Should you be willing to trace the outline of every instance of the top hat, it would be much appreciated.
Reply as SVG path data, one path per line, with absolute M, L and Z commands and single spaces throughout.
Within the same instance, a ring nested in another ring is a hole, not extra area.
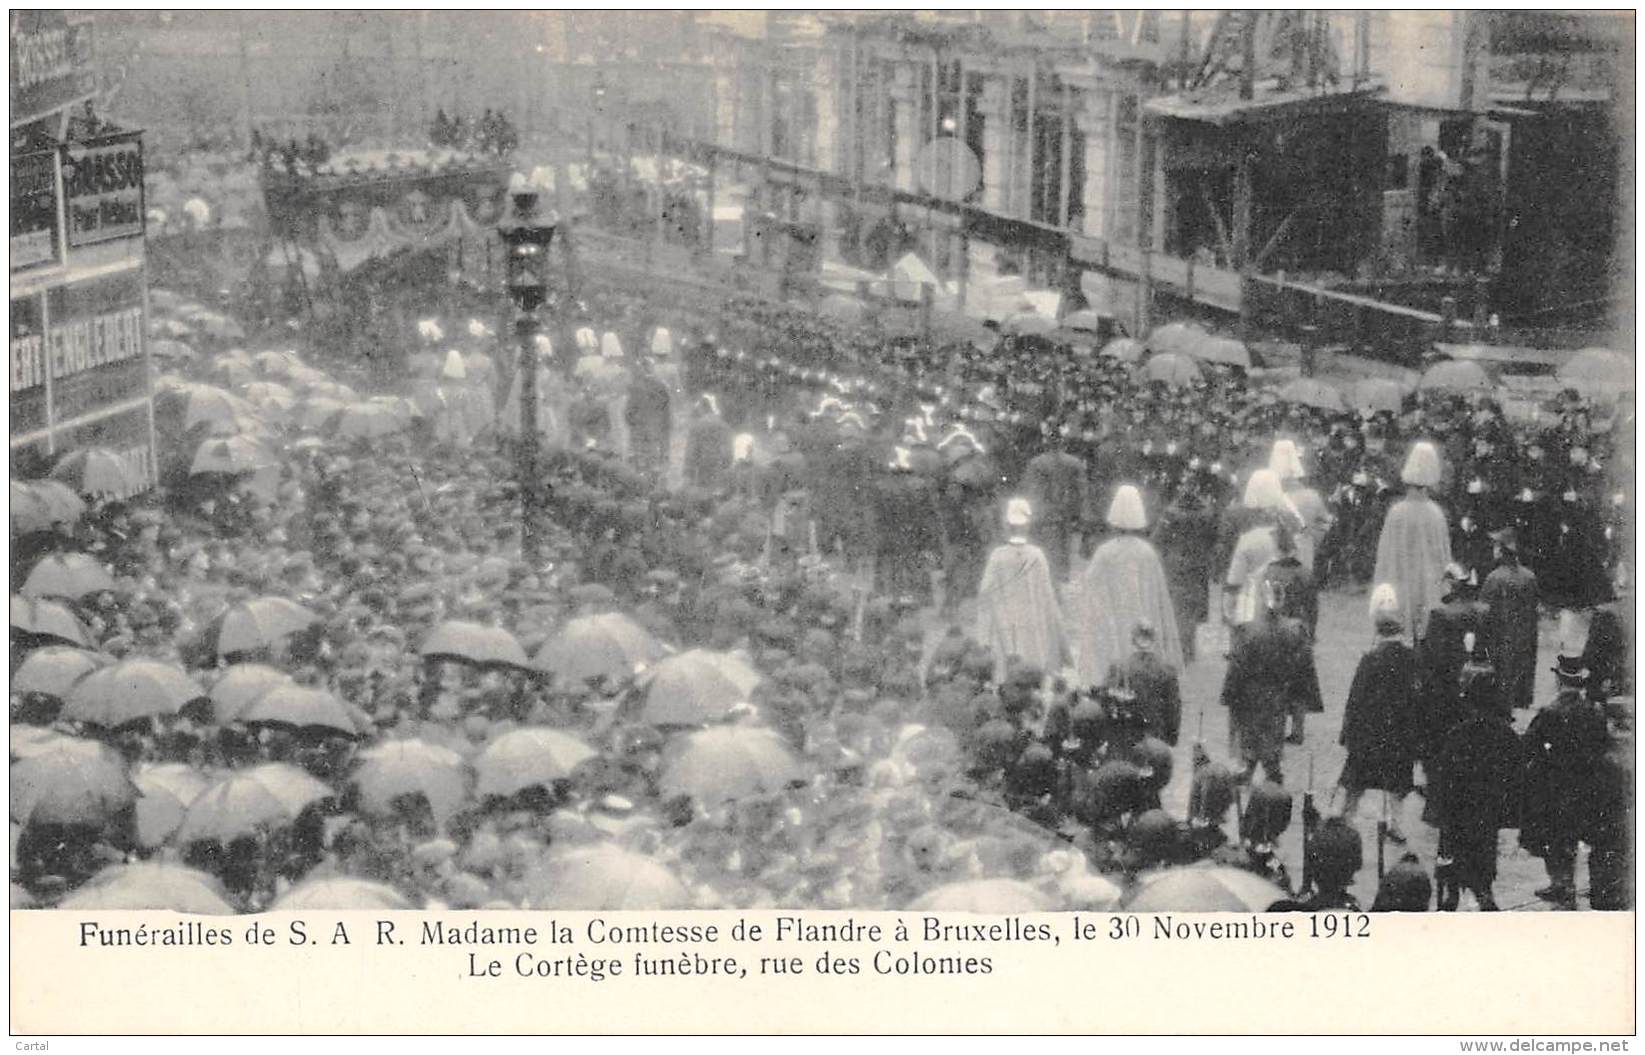
M 1561 681 L 1581 684 L 1586 683 L 1591 673 L 1580 655 L 1571 655 L 1562 653 L 1557 657 L 1555 666 L 1550 668 Z

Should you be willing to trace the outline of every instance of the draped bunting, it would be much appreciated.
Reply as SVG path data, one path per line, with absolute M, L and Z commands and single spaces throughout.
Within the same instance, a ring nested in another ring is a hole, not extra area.
M 391 217 L 383 207 L 372 207 L 364 230 L 357 238 L 347 238 L 339 234 L 329 217 L 319 217 L 319 239 L 322 246 L 333 256 L 342 272 L 349 273 L 369 261 L 406 249 L 436 249 L 466 240 L 480 240 L 489 234 L 488 229 L 473 219 L 463 201 L 455 198 L 448 201 L 445 222 L 423 229 Z

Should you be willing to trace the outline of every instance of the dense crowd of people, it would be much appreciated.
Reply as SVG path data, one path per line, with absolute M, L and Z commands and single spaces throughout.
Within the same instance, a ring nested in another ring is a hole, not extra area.
M 661 308 L 639 291 L 595 291 L 521 365 L 488 325 L 459 317 L 426 318 L 385 342 L 399 353 L 390 388 L 342 349 L 235 351 L 202 339 L 200 356 L 158 382 L 167 471 L 159 492 L 116 497 L 71 468 L 55 474 L 85 501 L 49 489 L 13 496 L 13 904 L 177 906 L 179 885 L 200 881 L 225 910 L 304 904 L 602 908 L 760 906 L 1194 909 L 1347 906 L 1366 857 L 1352 817 L 1364 791 L 1403 797 L 1419 768 L 1441 858 L 1389 868 L 1376 908 L 1456 908 L 1462 889 L 1489 909 L 1501 828 L 1547 863 L 1547 901 L 1576 906 L 1575 855 L 1586 844 L 1592 907 L 1629 905 L 1631 412 L 1563 395 L 1541 430 L 1511 424 L 1489 399 L 1422 390 L 1367 414 L 1288 403 L 1234 369 L 1197 362 L 1166 372 L 1123 342 L 1095 353 L 1010 336 L 985 347 L 889 341 L 792 306 L 746 299 L 689 312 Z M 1343 716 L 1345 809 L 1330 817 L 1303 803 L 1304 859 L 1285 863 L 1275 847 L 1297 813 L 1285 752 L 1323 705 L 1313 659 L 1321 589 L 1372 585 L 1367 650 Z M 1224 654 L 1231 745 L 1195 744 L 1186 817 L 1162 809 L 1183 727 L 1183 664 Z M 520 367 L 537 369 L 542 558 L 522 556 L 514 453 L 523 422 Z M 1559 695 L 1517 736 L 1512 720 L 1530 707 L 1540 609 L 1581 612 L 1590 629 L 1558 657 Z M 1272 883 L 1262 904 L 1228 905 L 1216 868 L 1253 870 Z M 1186 870 L 1193 882 L 1167 898 L 1158 878 Z

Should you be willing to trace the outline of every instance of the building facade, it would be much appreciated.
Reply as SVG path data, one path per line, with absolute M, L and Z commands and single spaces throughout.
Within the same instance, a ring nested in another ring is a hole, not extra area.
M 904 240 L 950 280 L 976 265 L 979 251 L 1036 283 L 1081 290 L 1094 307 L 1144 326 L 1155 305 L 1249 317 L 1293 316 L 1297 297 L 1365 324 L 1367 299 L 1373 321 L 1396 333 L 1451 313 L 1527 324 L 1593 324 L 1617 298 L 1622 205 L 1621 162 L 1631 130 L 1632 25 L 1627 16 L 1501 12 L 1108 11 L 1104 12 L 955 12 L 769 19 L 722 29 L 715 70 L 716 141 L 723 146 L 844 177 L 850 184 L 957 202 Z M 842 233 L 843 256 L 873 267 L 854 248 L 887 210 L 835 200 L 822 217 Z M 987 236 L 988 220 L 1012 221 L 1010 245 Z M 1052 265 L 1057 245 L 1067 245 L 1064 277 Z M 1559 193 L 1574 182 L 1589 193 Z
M 145 224 L 142 133 L 115 128 L 97 119 L 90 104 L 99 91 L 92 21 L 58 11 L 12 12 L 11 25 L 10 451 L 13 474 L 39 476 L 65 456 L 88 448 L 102 448 L 119 460 L 129 491 L 143 490 L 156 480 L 151 375 L 146 340 Z

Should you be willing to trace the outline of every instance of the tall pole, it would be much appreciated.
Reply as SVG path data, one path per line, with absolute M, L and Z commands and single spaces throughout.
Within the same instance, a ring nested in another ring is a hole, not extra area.
M 941 266 L 938 258 L 935 214 L 928 201 L 941 193 L 936 176 L 936 141 L 940 133 L 940 89 L 941 75 L 940 58 L 937 48 L 932 48 L 930 69 L 931 73 L 930 110 L 928 125 L 928 141 L 925 149 L 921 152 L 925 157 L 930 174 L 925 192 L 928 196 L 927 212 L 928 260 L 933 266 Z
M 246 150 L 251 150 L 251 135 L 253 128 L 253 98 L 252 75 L 246 24 L 246 13 L 240 10 L 237 14 L 238 45 L 242 79 L 241 85 L 240 130 L 242 143 Z
M 521 547 L 523 561 L 535 566 L 541 551 L 537 530 L 539 502 L 538 475 L 540 440 L 538 429 L 539 394 L 538 390 L 535 339 L 540 330 L 540 324 L 534 312 L 517 306 L 515 324 L 521 397 L 521 431 L 518 459 L 518 473 L 522 513 Z
M 539 518 L 538 465 L 539 445 L 536 335 L 541 331 L 536 312 L 544 304 L 547 294 L 547 257 L 557 224 L 539 216 L 540 192 L 516 176 L 511 186 L 512 207 L 499 224 L 498 233 L 505 248 L 505 280 L 509 296 L 516 309 L 514 323 L 520 384 L 520 434 L 517 452 L 522 524 L 521 533 L 522 558 L 534 564 L 541 554 L 537 530 Z
M 1059 226 L 1066 230 L 1069 226 L 1069 218 L 1071 195 L 1073 99 L 1072 90 L 1065 81 L 1062 87 L 1062 117 L 1060 135 L 1059 160 L 1059 205 L 1058 210 Z
M 1022 218 L 1031 219 L 1033 215 L 1032 206 L 1036 147 L 1037 91 L 1038 69 L 1037 62 L 1032 62 L 1029 68 L 1027 96 L 1027 132 L 1026 136 L 1024 194 L 1021 211 Z

